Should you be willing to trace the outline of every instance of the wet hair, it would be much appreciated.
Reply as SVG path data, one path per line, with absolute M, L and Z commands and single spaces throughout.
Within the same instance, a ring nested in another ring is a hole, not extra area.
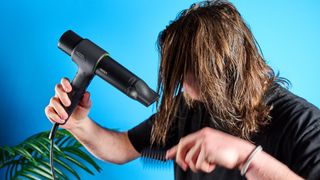
M 233 135 L 249 140 L 252 134 L 258 132 L 260 127 L 268 123 L 270 119 L 269 114 L 271 107 L 267 106 L 263 100 L 265 93 L 269 86 L 275 82 L 277 78 L 271 68 L 266 64 L 259 47 L 251 31 L 244 21 L 234 5 L 229 2 L 216 0 L 217 1 L 206 1 L 194 4 L 188 9 L 182 11 L 159 35 L 157 43 L 160 55 L 160 62 L 157 91 L 161 96 L 157 103 L 157 112 L 152 130 L 151 142 L 164 145 L 167 137 L 168 131 L 173 122 L 177 118 L 174 118 L 178 108 L 178 103 L 181 96 L 177 96 L 182 90 L 182 85 L 188 72 L 196 79 L 196 85 L 200 92 L 200 98 L 206 109 L 210 115 L 212 123 L 217 127 L 221 128 Z

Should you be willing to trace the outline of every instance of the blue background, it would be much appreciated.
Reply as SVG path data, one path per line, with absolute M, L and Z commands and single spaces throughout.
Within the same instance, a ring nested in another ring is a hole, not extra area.
M 62 33 L 70 28 L 82 36 L 90 39 L 108 51 L 112 57 L 146 81 L 152 88 L 156 89 L 157 73 L 159 59 L 155 44 L 158 33 L 172 20 L 176 17 L 177 13 L 186 8 L 195 1 L 164 0 L 106 1 L 63 0 L 47 1 L 38 0 L 32 1 L 17 1 L 1 0 L 0 5 L 0 68 L 1 75 L 0 102 L 0 135 L 1 139 L 0 146 L 7 145 L 15 145 L 34 133 L 50 129 L 51 125 L 44 115 L 44 109 L 54 92 L 54 86 L 65 76 L 72 79 L 77 70 L 75 65 L 68 56 L 57 48 L 57 42 Z M 263 51 L 265 57 L 269 64 L 284 77 L 288 78 L 292 83 L 291 90 L 319 107 L 320 103 L 320 70 L 319 51 L 320 13 L 319 9 L 320 1 L 315 0 L 305 1 L 274 0 L 266 1 L 238 1 L 232 0 L 250 26 Z M 103 126 L 123 130 L 127 130 L 145 119 L 154 112 L 154 106 L 147 108 L 129 98 L 99 78 L 95 78 L 88 89 L 92 95 L 93 105 L 90 116 Z M 95 176 L 91 176 L 80 170 L 83 179 L 173 179 L 173 169 L 145 168 L 138 159 L 125 165 L 115 165 L 100 161 L 103 171 Z

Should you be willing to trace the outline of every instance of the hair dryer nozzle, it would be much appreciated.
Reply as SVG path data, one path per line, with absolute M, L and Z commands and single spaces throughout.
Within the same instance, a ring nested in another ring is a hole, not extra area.
M 72 52 L 77 45 L 83 38 L 78 35 L 72 31 L 70 29 L 63 34 L 59 40 L 58 45 L 58 47 L 70 56 L 71 56 Z
M 144 81 L 140 80 L 139 80 L 135 83 L 134 88 L 135 86 L 134 91 L 138 92 L 137 93 L 137 97 L 136 99 L 141 103 L 148 107 L 149 105 L 153 103 L 157 100 L 158 100 L 159 96 L 159 95 L 150 88 L 148 86 Z

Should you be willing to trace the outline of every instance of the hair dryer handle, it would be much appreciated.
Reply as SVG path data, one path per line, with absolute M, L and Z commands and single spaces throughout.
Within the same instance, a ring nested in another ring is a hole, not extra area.
M 81 72 L 81 70 L 79 70 L 74 78 L 71 83 L 72 89 L 72 90 L 69 94 L 68 92 L 68 96 L 71 102 L 71 105 L 67 107 L 65 107 L 63 106 L 68 115 L 69 118 L 70 116 L 77 106 L 81 100 L 94 75 Z M 65 119 L 67 120 L 63 123 L 59 124 L 60 125 L 64 125 L 67 121 L 69 119 Z

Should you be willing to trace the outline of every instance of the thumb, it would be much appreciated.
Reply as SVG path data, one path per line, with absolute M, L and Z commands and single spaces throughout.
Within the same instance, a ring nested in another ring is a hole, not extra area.
M 167 160 L 172 159 L 176 156 L 177 150 L 177 145 L 171 148 L 172 149 L 167 150 L 166 154 L 166 158 Z

